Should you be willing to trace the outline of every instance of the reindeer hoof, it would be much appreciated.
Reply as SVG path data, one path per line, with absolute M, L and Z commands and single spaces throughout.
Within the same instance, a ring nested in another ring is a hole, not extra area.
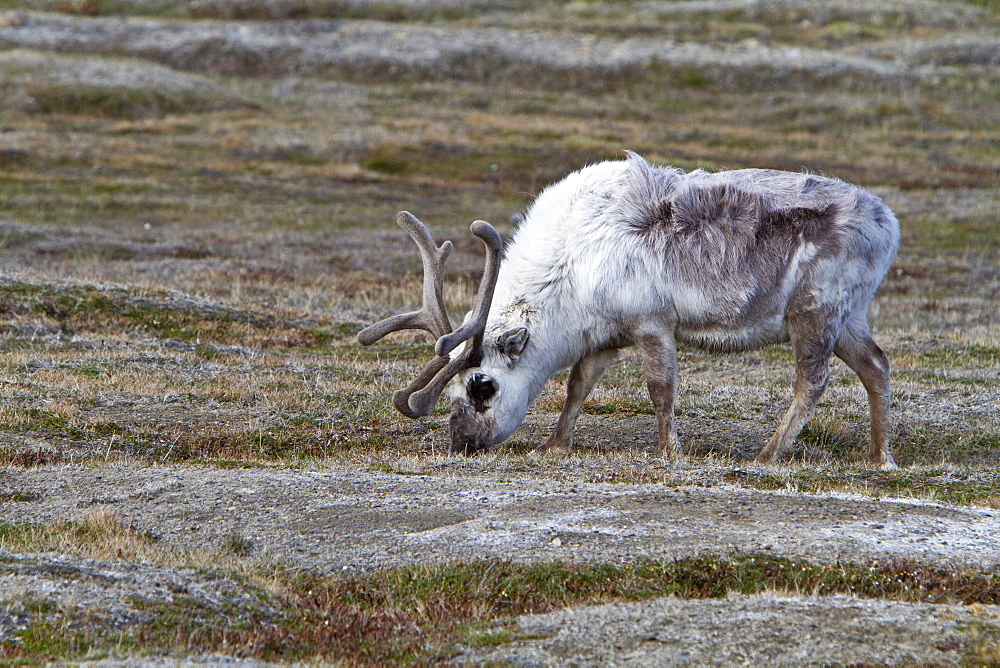
M 565 451 L 567 452 L 572 449 L 572 445 L 570 441 L 549 439 L 534 449 L 534 452 L 541 454 L 542 453 L 550 451 Z
M 877 470 L 887 472 L 900 470 L 898 466 L 891 457 L 886 460 L 871 461 L 871 466 Z
M 683 459 L 685 455 L 684 449 L 679 444 L 675 444 L 672 446 L 663 446 L 657 447 L 654 453 L 657 457 L 660 457 L 677 460 Z

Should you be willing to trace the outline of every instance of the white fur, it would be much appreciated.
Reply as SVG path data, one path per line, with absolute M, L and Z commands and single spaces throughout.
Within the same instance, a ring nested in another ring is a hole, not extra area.
M 484 357 L 481 367 L 460 375 L 452 385 L 452 399 L 461 399 L 469 373 L 484 373 L 497 380 L 498 390 L 489 407 L 496 427 L 488 444 L 504 441 L 517 427 L 549 377 L 597 350 L 630 345 L 641 324 L 654 316 L 672 320 L 677 339 L 719 351 L 749 349 L 787 340 L 786 308 L 807 275 L 816 287 L 811 295 L 818 308 L 840 309 L 845 317 L 868 304 L 898 246 L 898 222 L 878 199 L 843 182 L 804 174 L 755 170 L 711 173 L 655 167 L 632 153 L 626 160 L 602 162 L 575 172 L 540 193 L 513 237 L 502 263 L 486 329 Z M 743 267 L 760 241 L 750 234 L 733 233 L 727 225 L 701 212 L 714 211 L 727 187 L 734 202 L 750 202 L 765 213 L 802 207 L 814 211 L 837 207 L 826 234 L 843 236 L 843 247 L 835 252 L 803 237 L 785 239 L 790 253 L 772 262 L 759 260 L 753 272 Z M 490 344 L 504 331 L 525 326 L 531 335 L 526 350 L 514 361 Z M 646 225 L 650 211 L 671 201 L 673 227 Z

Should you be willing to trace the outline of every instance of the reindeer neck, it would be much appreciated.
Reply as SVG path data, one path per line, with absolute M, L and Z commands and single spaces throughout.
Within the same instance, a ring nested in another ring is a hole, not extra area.
M 530 338 L 527 346 L 511 368 L 511 374 L 528 394 L 528 404 L 532 404 L 544 387 L 547 380 L 561 370 L 575 364 L 585 352 L 582 348 L 587 339 L 584 331 L 588 326 L 579 315 L 568 311 L 569 300 L 562 299 L 550 288 L 545 295 L 518 294 L 499 303 L 497 310 L 492 314 L 488 332 L 498 333 L 519 327 L 527 328 Z

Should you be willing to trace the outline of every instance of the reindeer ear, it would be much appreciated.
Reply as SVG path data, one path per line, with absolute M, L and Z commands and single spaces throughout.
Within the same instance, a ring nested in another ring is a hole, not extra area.
M 497 339 L 497 346 L 500 352 L 509 356 L 519 356 L 525 348 L 530 338 L 528 330 L 524 327 L 517 327 L 501 334 Z

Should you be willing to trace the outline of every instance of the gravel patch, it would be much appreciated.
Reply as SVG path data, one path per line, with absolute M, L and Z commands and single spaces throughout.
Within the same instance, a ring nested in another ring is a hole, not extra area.
M 1000 608 L 990 606 L 921 605 L 843 597 L 803 597 L 770 593 L 750 596 L 734 595 L 722 600 L 681 600 L 664 598 L 636 603 L 623 603 L 519 617 L 512 633 L 531 638 L 493 647 L 469 650 L 457 660 L 457 664 L 540 666 L 567 665 L 865 665 L 957 665 L 970 640 L 961 627 L 985 619 L 998 619 Z
M 426 466 L 423 473 L 395 474 L 340 468 L 313 470 L 224 470 L 196 467 L 12 469 L 0 478 L 5 492 L 32 492 L 32 501 L 7 504 L 3 511 L 6 521 L 35 522 L 77 520 L 96 509 L 112 511 L 140 531 L 153 532 L 163 544 L 181 549 L 219 546 L 233 534 L 250 538 L 260 554 L 287 558 L 328 572 L 428 562 L 493 558 L 533 562 L 555 559 L 619 563 L 641 557 L 668 558 L 702 554 L 764 551 L 821 562 L 846 561 L 868 557 L 906 558 L 945 566 L 994 570 L 1000 565 L 1000 513 L 987 509 L 956 507 L 914 500 L 885 500 L 845 494 L 816 495 L 740 488 L 567 482 L 540 476 L 496 477 L 442 459 Z
M 98 623 L 102 629 L 118 631 L 153 620 L 154 614 L 138 605 L 139 601 L 171 603 L 178 599 L 216 609 L 236 606 L 255 609 L 265 614 L 272 611 L 268 604 L 247 592 L 246 588 L 216 573 L 185 568 L 177 569 L 142 563 L 112 562 L 81 558 L 52 552 L 11 554 L 0 553 L 0 642 L 13 640 L 16 632 L 30 625 L 32 613 L 24 607 L 35 601 L 45 601 L 45 607 L 70 614 L 66 624 L 71 628 L 77 625 Z M 73 619 L 73 611 L 82 611 L 86 618 Z

